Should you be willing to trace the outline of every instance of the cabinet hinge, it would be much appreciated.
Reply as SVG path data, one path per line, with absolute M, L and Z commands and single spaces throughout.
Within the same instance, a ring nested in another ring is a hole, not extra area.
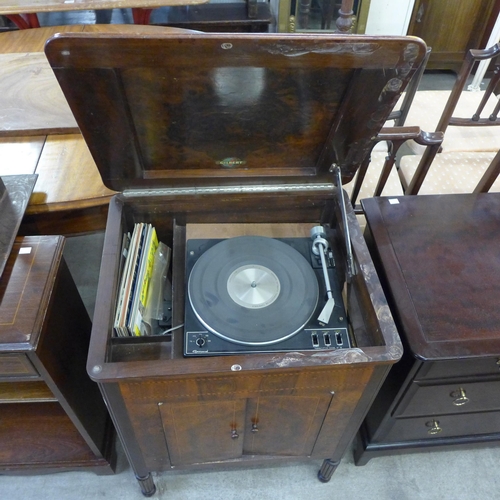
M 293 184 L 271 185 L 251 185 L 196 187 L 163 188 L 155 189 L 138 189 L 124 190 L 122 194 L 127 198 L 159 196 L 184 196 L 191 195 L 244 194 L 274 193 L 307 191 L 316 192 L 332 192 L 335 188 L 334 183 L 318 183 L 316 184 Z

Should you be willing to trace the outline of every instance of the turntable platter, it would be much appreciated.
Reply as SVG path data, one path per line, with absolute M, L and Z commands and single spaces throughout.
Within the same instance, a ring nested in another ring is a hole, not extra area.
M 318 303 L 319 293 L 318 281 L 310 263 L 298 252 L 284 242 L 271 238 L 256 236 L 242 236 L 221 241 L 202 254 L 196 262 L 189 276 L 188 285 L 188 299 L 199 321 L 212 333 L 232 342 L 249 345 L 265 345 L 279 342 L 292 336 L 303 328 L 310 319 Z

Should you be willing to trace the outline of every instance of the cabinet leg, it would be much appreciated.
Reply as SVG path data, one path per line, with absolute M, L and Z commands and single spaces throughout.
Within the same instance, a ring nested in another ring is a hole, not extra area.
M 135 476 L 138 481 L 141 489 L 142 494 L 147 497 L 151 497 L 156 491 L 156 487 L 150 472 L 148 475 L 144 477 Z
M 333 474 L 340 463 L 340 461 L 335 462 L 329 459 L 325 459 L 318 473 L 318 479 L 322 482 L 326 483 L 330 480 Z

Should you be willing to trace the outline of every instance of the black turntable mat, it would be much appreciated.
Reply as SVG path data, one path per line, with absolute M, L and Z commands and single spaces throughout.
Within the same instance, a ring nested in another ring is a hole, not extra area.
M 195 264 L 190 274 L 188 284 L 188 298 L 197 317 L 208 330 L 221 337 L 240 344 L 257 345 L 273 344 L 292 336 L 304 327 L 311 317 L 317 305 L 319 292 L 318 281 L 310 263 L 296 250 L 285 243 L 275 239 L 257 236 L 242 236 L 221 241 L 203 253 Z

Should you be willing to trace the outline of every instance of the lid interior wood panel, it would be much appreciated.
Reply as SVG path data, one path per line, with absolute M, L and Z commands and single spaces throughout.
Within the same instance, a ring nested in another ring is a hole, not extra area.
M 330 177 L 328 171 L 333 162 L 341 166 L 345 182 L 350 180 L 370 149 L 372 142 L 425 53 L 425 44 L 417 38 L 320 35 L 173 34 L 134 36 L 82 33 L 69 33 L 55 36 L 46 45 L 46 53 L 107 187 L 118 191 L 134 188 L 204 185 L 226 185 L 245 184 L 313 182 Z

